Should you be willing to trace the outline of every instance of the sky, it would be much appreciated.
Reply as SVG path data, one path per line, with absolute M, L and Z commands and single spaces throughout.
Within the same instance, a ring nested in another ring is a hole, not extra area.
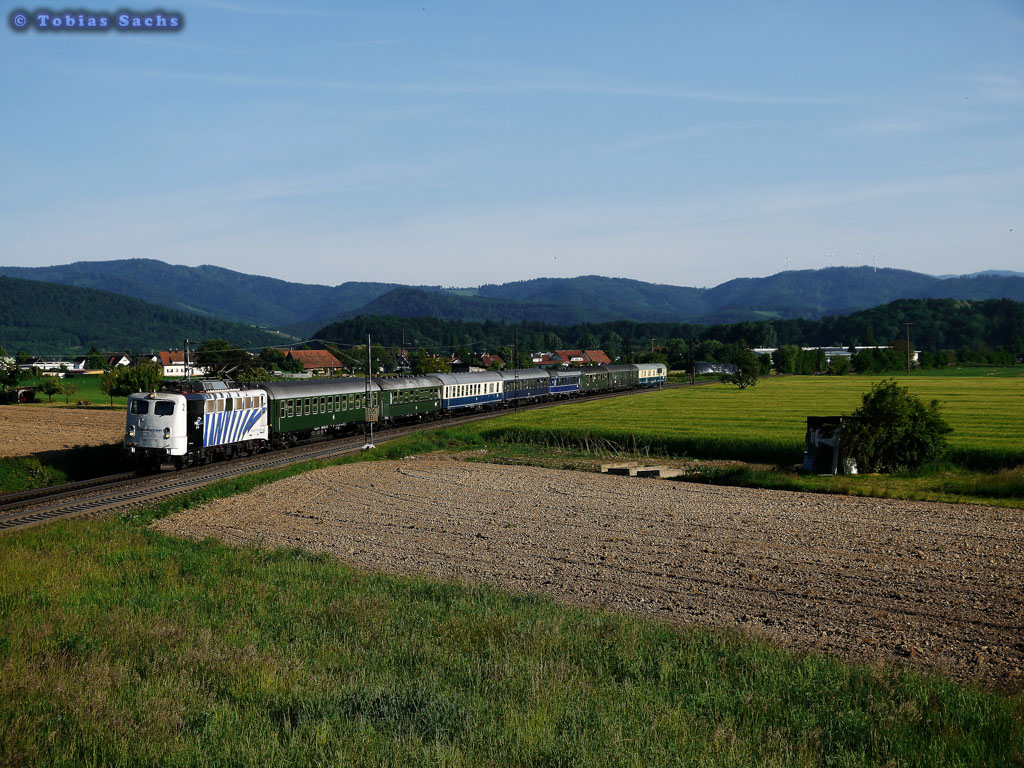
M 512 2 L 196 0 L 159 6 L 185 19 L 180 32 L 15 31 L 13 13 L 66 8 L 0 1 L 0 265 L 31 266 L 148 257 L 190 266 L 207 264 L 304 283 L 336 284 L 356 280 L 454 286 L 594 274 L 689 286 L 712 286 L 733 278 L 770 275 L 785 270 L 873 264 L 939 275 L 1024 267 L 1024 0 L 865 2 Z M 113 14 L 124 6 L 97 2 L 73 10 Z

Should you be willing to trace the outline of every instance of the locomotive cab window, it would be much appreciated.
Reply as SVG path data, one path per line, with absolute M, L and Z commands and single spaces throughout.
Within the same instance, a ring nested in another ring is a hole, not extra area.
M 139 414 L 146 414 L 149 410 L 149 403 L 144 400 L 131 400 L 130 413 L 138 415 Z
M 164 416 L 173 415 L 174 411 L 174 403 L 170 401 L 157 401 L 155 404 L 154 413 L 158 416 Z

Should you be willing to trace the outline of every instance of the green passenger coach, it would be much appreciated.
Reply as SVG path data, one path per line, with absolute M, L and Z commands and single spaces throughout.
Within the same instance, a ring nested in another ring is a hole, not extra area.
M 435 378 L 423 376 L 405 376 L 375 379 L 380 388 L 380 396 L 381 408 L 380 419 L 386 422 L 417 417 L 421 419 L 432 418 L 441 412 L 441 383 Z
M 316 436 L 351 431 L 354 426 L 365 422 L 367 406 L 376 407 L 380 406 L 380 386 L 371 379 L 368 401 L 365 378 L 343 379 L 309 380 L 263 383 L 257 385 L 268 393 L 272 444 L 279 446 Z

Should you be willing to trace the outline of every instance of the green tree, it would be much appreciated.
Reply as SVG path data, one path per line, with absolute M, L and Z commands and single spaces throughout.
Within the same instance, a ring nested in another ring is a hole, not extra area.
M 137 392 L 155 392 L 163 378 L 162 366 L 150 360 L 142 360 L 136 365 L 118 367 L 117 372 L 123 385 L 122 390 L 115 394 L 125 396 Z
M 65 379 L 60 382 L 59 390 L 65 397 L 66 404 L 70 403 L 70 397 L 78 391 L 78 387 L 77 383 L 70 379 Z
M 113 399 L 115 394 L 120 395 L 117 391 L 119 382 L 118 379 L 118 369 L 104 371 L 101 375 L 99 387 L 102 392 L 108 395 L 112 407 Z
M 851 365 L 850 357 L 844 356 L 835 356 L 832 360 L 829 366 L 828 373 L 832 375 L 845 375 L 850 371 Z
M 414 350 L 410 355 L 410 363 L 413 375 L 421 375 L 433 373 L 446 373 L 450 372 L 450 366 L 443 359 L 426 354 L 423 350 Z
M 107 360 L 98 350 L 94 344 L 87 353 L 85 367 L 92 370 L 107 369 Z
M 252 364 L 254 360 L 248 352 L 237 347 L 225 339 L 209 339 L 199 346 L 195 353 L 195 364 L 212 372 L 234 372 L 239 369 L 243 369 Z
M 741 389 L 756 386 L 761 370 L 761 362 L 757 354 L 748 348 L 743 340 L 727 347 L 723 354 L 724 361 L 734 366 L 734 372 L 721 374 L 719 378 L 722 382 L 734 384 Z
M 52 402 L 53 395 L 62 392 L 61 383 L 57 377 L 53 376 L 44 376 L 37 388 L 39 392 L 48 396 L 48 402 Z
M 864 395 L 861 407 L 854 412 L 854 418 L 844 429 L 844 438 L 861 471 L 874 472 L 891 472 L 907 469 L 915 469 L 927 462 L 939 458 L 945 450 L 948 433 L 952 431 L 939 412 L 938 402 L 934 400 L 928 405 L 890 378 L 880 382 Z
M 7 390 L 16 386 L 19 381 L 22 377 L 22 371 L 18 366 L 16 362 L 8 359 L 4 356 L 0 356 L 0 389 Z
M 249 384 L 271 380 L 271 374 L 264 368 L 257 366 L 252 366 L 241 371 L 235 376 L 235 380 L 240 384 Z

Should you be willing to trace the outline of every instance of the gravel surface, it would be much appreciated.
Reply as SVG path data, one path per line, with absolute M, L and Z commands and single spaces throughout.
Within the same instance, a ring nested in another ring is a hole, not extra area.
M 122 442 L 125 422 L 124 410 L 105 410 L 70 407 L 47 407 L 28 405 L 0 405 L 0 456 L 24 456 L 45 451 L 63 450 L 79 446 L 92 446 Z
M 816 650 L 868 664 L 900 662 L 1005 689 L 1024 689 L 1024 524 L 1020 510 L 722 487 L 526 467 L 501 466 L 430 456 L 391 462 L 365 462 L 311 472 L 157 521 L 155 527 L 176 535 L 328 552 L 360 568 L 486 582 L 514 589 L 540 592 L 573 604 L 653 615 L 676 623 L 731 627 L 789 646 Z

